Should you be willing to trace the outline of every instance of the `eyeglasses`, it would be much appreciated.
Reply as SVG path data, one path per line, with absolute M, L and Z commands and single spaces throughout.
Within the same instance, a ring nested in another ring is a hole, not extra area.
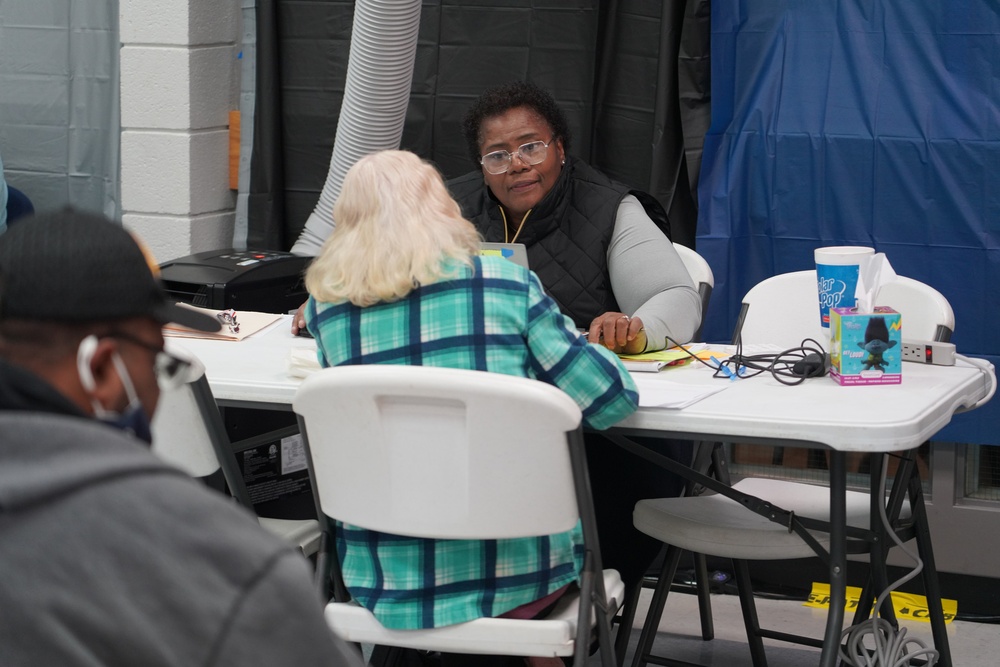
M 136 345 L 154 353 L 154 372 L 157 379 L 157 383 L 162 391 L 168 391 L 176 388 L 189 381 L 193 364 L 190 360 L 181 358 L 131 335 L 121 332 L 110 332 L 106 337 L 122 340 Z
M 513 153 L 503 150 L 494 151 L 480 157 L 480 163 L 489 174 L 497 175 L 505 173 L 509 168 L 515 154 L 524 163 L 528 165 L 537 165 L 547 158 L 547 149 L 554 139 L 554 137 L 547 142 L 536 141 L 523 144 Z

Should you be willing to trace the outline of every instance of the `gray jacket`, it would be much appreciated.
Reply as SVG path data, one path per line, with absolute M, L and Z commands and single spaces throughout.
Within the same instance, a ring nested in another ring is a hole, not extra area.
M 13 667 L 32 665 L 144 666 L 361 665 L 360 658 L 327 630 L 304 558 L 257 526 L 257 520 L 225 498 L 159 462 L 144 444 L 109 426 L 61 412 L 50 403 L 37 411 L 17 410 L 0 404 L 0 666 Z

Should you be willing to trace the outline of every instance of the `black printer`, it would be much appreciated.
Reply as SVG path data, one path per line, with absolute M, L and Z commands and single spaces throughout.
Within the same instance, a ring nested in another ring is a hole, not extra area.
M 175 300 L 210 309 L 283 313 L 295 311 L 308 297 L 302 277 L 311 259 L 280 251 L 224 249 L 193 254 L 163 263 L 160 267 L 161 277 L 165 290 Z M 291 519 L 315 518 L 315 506 L 306 470 L 284 474 L 276 454 L 281 451 L 283 439 L 298 431 L 294 412 L 261 410 L 230 406 L 220 409 L 235 456 L 257 513 L 262 516 Z
M 221 310 L 231 308 L 238 310 L 277 313 L 286 313 L 296 310 L 308 297 L 303 281 L 303 275 L 311 259 L 281 251 L 223 249 L 198 253 L 165 262 L 160 267 L 162 281 L 168 294 L 178 301 L 201 307 Z

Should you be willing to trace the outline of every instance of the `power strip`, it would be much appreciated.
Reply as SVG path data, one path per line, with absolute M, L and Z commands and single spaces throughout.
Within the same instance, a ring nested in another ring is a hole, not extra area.
M 927 341 L 904 341 L 902 343 L 902 361 L 930 364 L 951 366 L 955 364 L 956 349 L 954 344 L 945 342 Z

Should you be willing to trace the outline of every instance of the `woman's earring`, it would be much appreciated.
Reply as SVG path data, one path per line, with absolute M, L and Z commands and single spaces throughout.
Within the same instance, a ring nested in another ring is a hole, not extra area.
M 561 165 L 565 165 L 565 159 L 564 157 L 561 161 Z

